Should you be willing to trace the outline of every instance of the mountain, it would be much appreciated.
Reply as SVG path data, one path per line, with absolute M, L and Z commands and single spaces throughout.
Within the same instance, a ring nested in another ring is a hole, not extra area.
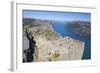
M 26 26 L 24 25 L 29 25 L 31 23 L 35 21 L 35 19 L 31 18 L 23 18 L 23 25 Z
M 28 27 L 35 27 L 40 26 L 51 27 L 52 21 L 48 20 L 44 20 L 32 18 L 23 18 L 23 26 L 27 28 Z
M 90 36 L 91 34 L 91 23 L 88 21 L 72 21 L 67 23 L 66 28 L 69 28 L 72 32 L 81 36 Z

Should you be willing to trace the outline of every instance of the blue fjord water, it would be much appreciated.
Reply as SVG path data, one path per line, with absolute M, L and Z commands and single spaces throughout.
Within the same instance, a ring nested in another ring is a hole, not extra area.
M 60 33 L 60 35 L 64 36 L 62 37 L 68 36 L 74 39 L 79 40 L 85 42 L 85 47 L 84 52 L 82 58 L 83 60 L 87 59 L 91 59 L 91 38 L 87 36 L 81 36 L 74 33 L 72 31 L 69 27 L 69 25 L 67 28 L 67 23 L 65 28 L 65 23 L 63 22 L 54 22 L 52 26 L 53 26 L 53 28 L 56 32 Z

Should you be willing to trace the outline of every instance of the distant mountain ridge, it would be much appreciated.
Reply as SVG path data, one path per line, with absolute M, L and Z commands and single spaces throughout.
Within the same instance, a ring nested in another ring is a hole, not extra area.
M 72 31 L 72 32 L 81 36 L 90 36 L 91 34 L 91 22 L 87 21 L 71 21 L 73 22 L 68 22 L 66 26 L 67 27 L 69 27 Z
M 34 21 L 36 20 L 32 18 L 23 18 L 23 23 L 24 27 L 26 25 L 28 25 Z
M 33 25 L 31 23 L 35 22 L 36 21 L 49 22 L 47 23 L 54 24 L 56 22 L 64 22 L 63 21 L 51 20 L 42 19 L 30 18 L 23 18 L 23 23 L 24 27 L 26 25 Z M 65 22 L 65 23 L 67 22 L 65 21 Z

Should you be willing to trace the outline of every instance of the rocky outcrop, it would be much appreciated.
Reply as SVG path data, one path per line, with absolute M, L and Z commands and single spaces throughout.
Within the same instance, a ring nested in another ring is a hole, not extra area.
M 42 61 L 55 61 L 70 60 L 81 60 L 83 54 L 84 48 L 85 43 L 81 41 L 77 40 L 74 39 L 67 36 L 65 37 L 63 37 L 58 33 L 54 31 L 51 25 L 48 21 L 42 20 L 36 20 L 29 25 L 26 25 L 30 27 L 27 28 L 29 32 L 31 32 L 34 37 L 35 42 L 36 40 L 36 45 L 34 59 L 35 62 Z M 22 42 L 25 42 L 25 38 L 24 41 Z M 31 25 L 33 26 L 30 26 Z

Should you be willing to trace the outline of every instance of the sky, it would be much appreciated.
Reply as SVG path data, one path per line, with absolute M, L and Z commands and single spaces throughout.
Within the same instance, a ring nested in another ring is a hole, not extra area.
M 22 14 L 24 18 L 32 18 L 41 19 L 46 20 L 44 19 L 49 20 L 62 21 L 91 21 L 91 13 L 84 13 L 80 12 L 82 13 L 78 12 L 60 12 L 56 11 L 58 12 L 52 11 L 43 11 L 29 10 L 23 10 L 23 14 Z

